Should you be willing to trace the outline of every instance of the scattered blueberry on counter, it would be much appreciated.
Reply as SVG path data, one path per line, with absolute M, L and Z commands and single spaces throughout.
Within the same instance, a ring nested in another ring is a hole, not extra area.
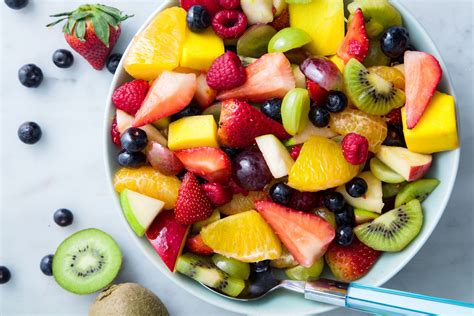
M 72 66 L 74 62 L 74 58 L 72 53 L 68 50 L 64 49 L 57 49 L 53 54 L 52 58 L 53 62 L 57 67 L 62 68 L 68 68 Z
M 122 54 L 114 53 L 109 56 L 106 61 L 106 67 L 110 73 L 115 74 L 116 71 L 123 55 Z
M 33 122 L 26 122 L 22 124 L 21 124 L 19 128 L 17 133 L 19 138 L 23 143 L 31 145 L 36 143 L 40 140 L 42 135 L 42 131 L 40 127 L 37 123 Z
M 73 214 L 70 210 L 62 208 L 63 209 L 58 209 L 54 214 L 53 219 L 54 217 L 54 222 L 58 225 L 62 227 L 68 226 L 72 224 L 74 218 Z
M 12 9 L 18 10 L 23 8 L 27 6 L 29 1 L 27 0 L 6 0 L 4 1 L 7 6 Z
M 0 284 L 4 284 L 8 282 L 10 280 L 11 276 L 11 274 L 8 268 L 4 266 L 0 266 Z
M 53 275 L 52 268 L 53 257 L 55 257 L 51 254 L 50 254 L 43 257 L 40 262 L 40 268 L 44 275 L 51 276 Z
M 43 80 L 43 73 L 41 69 L 37 66 L 33 64 L 26 64 L 19 69 L 18 73 L 18 77 L 21 84 L 26 87 L 31 88 L 35 88 L 39 86 L 42 82 Z

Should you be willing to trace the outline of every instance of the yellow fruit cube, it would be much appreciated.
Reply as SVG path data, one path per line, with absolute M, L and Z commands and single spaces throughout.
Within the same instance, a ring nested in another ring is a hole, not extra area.
M 326 56 L 335 54 L 344 38 L 345 34 L 344 5 L 343 0 L 314 0 L 310 3 L 304 4 L 289 4 L 290 26 L 299 28 L 305 31 L 311 36 L 312 40 L 306 47 L 312 54 Z
M 131 76 L 137 79 L 150 80 L 157 78 L 160 73 L 165 70 L 172 70 L 178 67 L 185 38 L 186 24 L 186 11 L 178 7 L 172 7 L 165 10 L 158 14 L 144 30 L 134 38 L 132 45 L 124 60 L 124 68 Z
M 224 44 L 222 39 L 215 34 L 212 28 L 209 28 L 201 33 L 195 33 L 187 29 L 185 42 L 184 42 L 180 65 L 182 67 L 205 71 L 209 69 L 213 61 L 218 57 L 224 53 Z
M 408 129 L 406 123 L 406 112 L 404 107 L 402 110 L 402 116 L 404 135 L 407 146 L 410 151 L 418 153 L 431 153 L 454 149 L 459 146 L 456 122 L 455 105 L 455 101 L 452 96 L 436 91 L 430 103 L 425 110 L 418 124 L 412 129 Z
M 217 137 L 217 125 L 214 119 L 213 115 L 201 115 L 199 116 L 191 116 L 182 118 L 170 124 L 168 134 L 168 147 L 172 150 L 176 150 L 200 147 L 206 146 L 219 148 Z
M 344 70 L 345 65 L 344 60 L 342 60 L 339 56 L 335 55 L 332 56 L 328 58 L 338 67 L 338 68 L 342 73 Z

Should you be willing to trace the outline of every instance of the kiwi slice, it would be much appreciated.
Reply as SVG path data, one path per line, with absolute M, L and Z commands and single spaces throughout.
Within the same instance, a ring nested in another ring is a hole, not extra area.
M 181 273 L 190 277 L 195 280 L 224 293 L 230 296 L 235 297 L 239 295 L 245 287 L 245 281 L 241 279 L 235 278 L 230 276 L 226 273 L 215 266 L 209 258 L 189 253 L 179 256 L 176 265 L 176 270 Z
M 242 262 L 232 258 L 228 258 L 222 255 L 218 254 L 214 254 L 212 257 L 212 262 L 221 270 L 233 277 L 246 280 L 250 274 L 250 266 L 248 263 Z
M 414 199 L 416 199 L 422 202 L 426 199 L 431 192 L 433 192 L 440 182 L 438 179 L 421 179 L 407 184 L 400 190 L 396 196 L 395 201 L 395 207 L 398 207 Z
M 406 184 L 406 182 L 401 182 L 403 183 L 398 183 L 394 184 L 390 183 L 383 183 L 382 186 L 383 197 L 384 199 L 391 198 L 395 197 L 399 192 Z
M 380 216 L 380 214 L 362 209 L 358 208 L 355 208 L 354 211 L 356 225 L 362 224 L 365 223 L 370 222 Z
M 59 285 L 66 290 L 76 294 L 89 294 L 97 291 L 107 286 L 114 280 L 118 273 L 122 262 L 122 254 L 117 244 L 111 236 L 100 230 L 91 228 L 79 231 L 65 239 L 58 247 L 54 256 L 52 268 L 54 278 Z
M 386 115 L 393 109 L 403 106 L 405 102 L 405 94 L 401 89 L 395 88 L 393 84 L 374 73 L 368 71 L 366 67 L 357 60 L 353 58 L 346 65 L 344 69 L 344 77 L 347 94 L 354 105 L 361 110 L 369 114 L 376 115 Z
M 406 247 L 418 234 L 422 226 L 423 220 L 423 215 L 421 205 L 419 201 L 415 199 L 408 203 L 385 213 L 371 222 L 356 226 L 353 231 L 359 240 L 368 246 L 379 251 L 395 252 L 400 251 Z
M 386 183 L 401 183 L 405 181 L 404 177 L 403 177 L 397 173 L 377 158 L 375 157 L 370 160 L 370 169 L 374 176 L 378 178 L 380 180 Z
M 398 10 L 390 4 L 388 0 L 355 0 L 346 7 L 350 13 L 349 21 L 351 21 L 353 13 L 360 7 L 363 12 L 365 22 L 365 26 L 367 33 L 370 38 L 378 37 L 386 28 L 393 26 L 402 26 L 402 17 Z

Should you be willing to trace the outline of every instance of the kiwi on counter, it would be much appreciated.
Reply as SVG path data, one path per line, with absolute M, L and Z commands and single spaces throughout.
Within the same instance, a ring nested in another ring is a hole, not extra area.
M 361 110 L 369 114 L 376 115 L 386 115 L 393 109 L 401 107 L 405 104 L 405 92 L 397 88 L 390 82 L 384 79 L 378 75 L 369 71 L 362 63 L 353 58 L 346 65 L 344 69 L 344 77 L 347 94 L 353 104 Z
M 355 227 L 353 231 L 359 240 L 366 245 L 376 250 L 382 251 L 393 252 L 401 251 L 417 236 L 421 229 L 423 222 L 423 215 L 421 205 L 419 201 L 415 199 L 400 207 L 391 210 L 370 222 Z
M 438 179 L 421 179 L 407 184 L 400 190 L 396 196 L 395 201 L 395 207 L 398 207 L 414 199 L 416 199 L 422 202 L 436 189 L 440 182 Z
M 55 253 L 52 268 L 54 278 L 59 285 L 66 290 L 76 294 L 89 294 L 104 288 L 114 280 L 120 269 L 122 261 L 122 254 L 117 244 L 109 234 L 97 229 L 91 228 L 76 232 L 67 238 L 60 244 Z
M 135 315 L 140 316 L 168 316 L 169 314 L 167 309 L 158 297 L 153 293 L 139 284 L 131 283 L 125 283 L 123 284 L 111 285 L 98 295 L 95 301 L 91 306 L 89 312 L 89 316 L 131 316 Z

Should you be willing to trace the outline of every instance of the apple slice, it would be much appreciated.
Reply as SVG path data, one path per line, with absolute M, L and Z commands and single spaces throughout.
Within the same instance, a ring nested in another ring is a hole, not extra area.
M 214 101 L 216 97 L 217 93 L 218 92 L 214 90 L 207 84 L 206 75 L 205 73 L 201 73 L 197 78 L 196 84 L 197 83 L 195 95 L 194 97 L 201 109 L 205 109 L 209 107 Z
M 285 143 L 286 146 L 292 146 L 306 142 L 311 136 L 319 136 L 328 138 L 332 138 L 338 135 L 329 128 L 329 126 L 321 128 L 314 126 L 311 122 L 307 122 L 305 129 L 300 133 L 287 140 Z
M 146 237 L 152 245 L 155 250 L 169 269 L 174 272 L 177 259 L 180 255 L 184 246 L 189 229 L 189 225 L 182 225 L 177 222 L 173 210 L 167 210 L 160 212 L 146 232 Z
M 249 25 L 260 24 L 266 24 L 272 22 L 274 17 L 272 9 L 273 9 L 273 0 L 241 0 L 240 3 L 242 9 L 246 16 Z
M 288 175 L 289 172 L 294 163 L 294 162 L 285 146 L 272 134 L 260 136 L 255 138 L 257 144 L 259 148 L 262 153 L 266 163 L 272 173 L 273 177 L 277 179 Z
M 348 194 L 345 188 L 345 185 L 338 187 L 336 191 L 340 192 L 344 197 L 347 202 L 354 207 L 378 213 L 381 213 L 384 205 L 383 200 L 383 196 L 382 185 L 381 181 L 374 176 L 370 171 L 361 173 L 357 176 L 365 180 L 367 184 L 367 192 L 363 196 L 356 198 L 353 197 Z
M 414 153 L 403 147 L 395 147 L 382 145 L 379 151 L 376 155 L 376 157 L 396 172 L 405 178 L 406 181 L 414 181 L 423 177 L 428 171 L 432 162 L 432 156 L 427 154 Z
M 156 216 L 163 210 L 164 202 L 133 191 L 125 188 L 120 194 L 120 200 L 123 212 L 128 222 L 132 228 L 139 237 L 142 237 L 153 221 Z
M 126 130 L 131 127 L 134 120 L 134 117 L 125 112 L 121 110 L 117 110 L 116 112 L 117 130 L 122 134 Z M 148 140 L 156 142 L 164 146 L 167 146 L 167 139 L 152 125 L 147 125 L 139 127 L 147 133 Z

